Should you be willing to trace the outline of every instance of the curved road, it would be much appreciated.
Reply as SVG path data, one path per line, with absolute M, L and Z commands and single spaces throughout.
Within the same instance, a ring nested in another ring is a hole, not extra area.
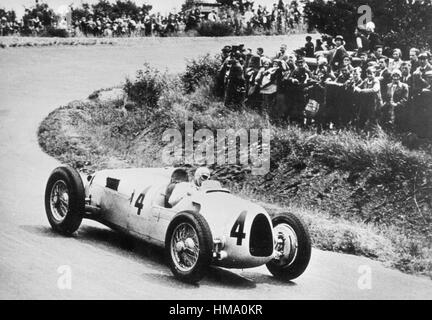
M 309 268 L 298 280 L 287 284 L 276 281 L 264 267 L 241 270 L 215 269 L 195 287 L 176 281 L 163 261 L 161 252 L 139 242 L 131 241 L 96 223 L 85 221 L 75 237 L 64 238 L 51 232 L 43 207 L 44 187 L 49 174 L 59 163 L 44 153 L 38 146 L 36 133 L 39 123 L 50 111 L 73 100 L 85 98 L 95 89 L 112 86 L 122 82 L 127 74 L 132 75 L 146 60 L 160 68 L 166 68 L 174 72 L 183 70 L 186 57 L 195 56 L 199 53 L 216 52 L 226 43 L 237 43 L 236 39 L 225 39 L 171 38 L 167 39 L 152 39 L 120 46 L 4 49 L 0 51 L 0 233 L 0 298 L 30 299 L 370 299 L 430 299 L 432 295 L 432 283 L 430 279 L 406 275 L 383 266 L 377 262 L 364 258 L 314 250 Z M 302 42 L 304 36 L 294 37 L 289 40 L 282 38 L 249 38 L 247 45 L 253 48 L 261 46 L 275 51 L 282 41 L 289 43 Z M 70 287 L 64 287 L 65 271 L 70 271 Z

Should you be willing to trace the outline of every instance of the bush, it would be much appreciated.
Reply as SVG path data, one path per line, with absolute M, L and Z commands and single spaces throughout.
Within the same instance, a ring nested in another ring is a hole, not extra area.
M 186 70 L 181 76 L 182 81 L 184 90 L 186 93 L 190 93 L 194 91 L 197 87 L 201 85 L 203 80 L 206 78 L 210 78 L 214 79 L 216 76 L 221 64 L 217 56 L 212 57 L 208 54 L 197 59 L 193 59 L 188 61 L 186 66 Z
M 69 37 L 69 34 L 67 30 L 65 29 L 61 29 L 50 26 L 48 26 L 41 34 L 42 37 L 56 37 L 65 38 Z
M 152 68 L 149 64 L 145 64 L 143 69 L 138 71 L 135 80 L 126 79 L 124 89 L 127 94 L 129 99 L 134 102 L 140 107 L 148 111 L 153 112 L 157 109 L 159 99 L 166 83 L 167 74 L 162 74 L 156 69 Z
M 207 21 L 209 22 L 203 22 L 198 26 L 197 31 L 200 36 L 211 37 L 220 37 L 233 35 L 234 31 L 233 27 L 225 23 L 219 22 L 213 22 Z

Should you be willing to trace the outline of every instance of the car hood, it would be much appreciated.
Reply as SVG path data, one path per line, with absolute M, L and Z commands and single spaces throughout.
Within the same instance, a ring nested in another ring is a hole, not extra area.
M 268 215 L 264 208 L 248 200 L 243 199 L 226 192 L 220 191 L 215 192 L 211 192 L 195 195 L 192 197 L 192 201 L 200 206 L 199 213 L 204 216 L 211 228 L 214 237 L 226 235 L 229 231 L 242 212 L 246 211 L 247 218 L 252 220 L 256 215 L 260 213 Z

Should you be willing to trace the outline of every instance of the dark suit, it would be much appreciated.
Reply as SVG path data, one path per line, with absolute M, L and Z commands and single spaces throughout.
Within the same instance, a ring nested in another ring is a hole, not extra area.
M 426 72 L 430 71 L 432 70 L 432 66 L 428 63 L 424 68 L 420 67 L 418 67 L 416 71 L 413 73 L 412 78 L 413 94 L 412 92 L 413 97 L 419 94 L 423 89 L 428 87 L 429 85 L 427 81 L 426 81 L 424 77 Z
M 386 86 L 386 90 L 383 97 L 384 103 L 380 119 L 383 126 L 386 126 L 391 128 L 394 126 L 398 131 L 407 129 L 408 123 L 407 124 L 408 114 L 407 105 L 409 94 L 409 89 L 407 84 L 400 82 L 397 84 L 390 83 Z M 395 105 L 391 105 L 392 101 Z
M 333 70 L 338 70 L 343 63 L 343 58 L 346 56 L 348 56 L 348 54 L 344 46 L 340 46 L 331 54 L 330 61 L 330 65 L 331 65 Z

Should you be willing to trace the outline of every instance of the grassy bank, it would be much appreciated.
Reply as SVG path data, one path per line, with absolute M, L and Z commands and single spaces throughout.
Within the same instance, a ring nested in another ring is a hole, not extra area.
M 321 249 L 365 256 L 382 261 L 405 272 L 432 275 L 431 207 L 432 157 L 428 152 L 407 150 L 400 142 L 380 131 L 367 135 L 350 131 L 320 133 L 292 126 L 278 126 L 269 124 L 267 118 L 252 110 L 228 110 L 214 93 L 212 81 L 208 76 L 211 71 L 212 59 L 206 58 L 189 64 L 187 72 L 181 76 L 164 74 L 147 66 L 133 79 L 128 80 L 122 88 L 95 92 L 87 100 L 73 102 L 52 112 L 41 124 L 39 130 L 39 143 L 46 152 L 63 162 L 85 171 L 112 168 L 146 166 L 161 166 L 162 134 L 166 128 L 176 128 L 183 132 L 185 119 L 193 120 L 194 128 L 207 128 L 213 131 L 224 128 L 270 128 L 272 133 L 271 148 L 271 171 L 263 176 L 250 175 L 250 168 L 242 166 L 213 166 L 215 176 L 238 195 L 261 202 L 272 214 L 281 211 L 294 211 L 303 217 L 310 228 L 314 246 Z M 191 79 L 199 80 L 191 88 Z

